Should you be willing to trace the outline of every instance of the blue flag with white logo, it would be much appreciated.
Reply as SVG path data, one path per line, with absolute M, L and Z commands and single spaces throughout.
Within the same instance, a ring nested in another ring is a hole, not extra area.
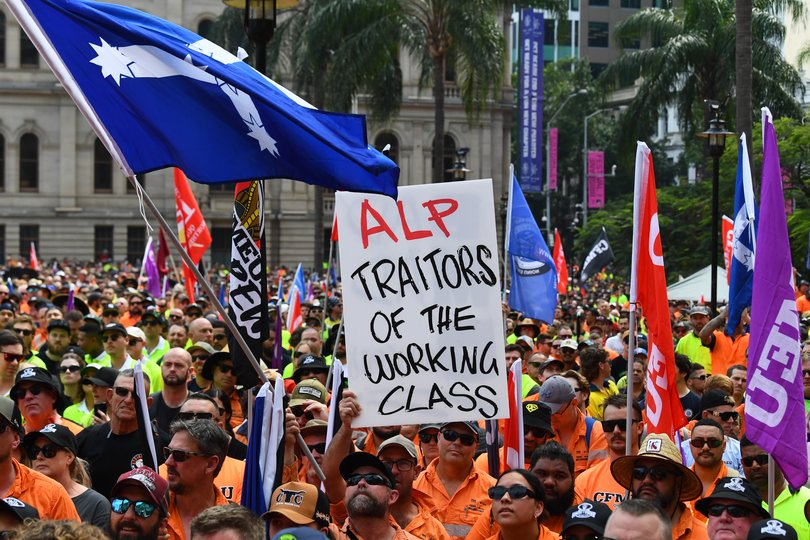
M 182 169 L 190 179 L 205 184 L 269 178 L 288 178 L 339 190 L 374 192 L 396 197 L 399 169 L 392 161 L 367 144 L 364 116 L 321 112 L 217 45 L 181 27 L 132 8 L 84 0 L 6 0 L 12 12 L 123 171 L 129 176 L 172 166 Z
M 525 316 L 549 323 L 553 322 L 557 301 L 557 273 L 552 256 L 516 179 L 513 174 L 509 202 L 509 208 L 507 218 L 507 250 L 510 255 L 511 279 L 509 298 L 509 304 L 512 309 L 522 312 Z
M 756 239 L 756 225 L 758 213 L 754 196 L 754 192 L 745 136 L 742 133 L 738 157 L 734 209 L 734 219 L 728 311 L 726 333 L 731 336 L 735 329 L 739 325 L 743 310 L 751 305 Z

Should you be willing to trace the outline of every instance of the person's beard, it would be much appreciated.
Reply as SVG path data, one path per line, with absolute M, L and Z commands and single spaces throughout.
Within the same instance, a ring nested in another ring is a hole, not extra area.
M 553 499 L 548 498 L 546 493 L 545 506 L 550 514 L 556 516 L 563 515 L 567 509 L 573 506 L 575 494 L 573 482 L 569 490 Z
M 178 375 L 171 374 L 164 378 L 164 385 L 173 387 L 176 386 L 185 386 L 185 377 L 182 378 Z
M 386 440 L 400 434 L 401 426 L 379 426 L 372 428 L 373 432 L 378 438 L 382 440 Z
M 154 527 L 148 531 L 144 529 L 141 522 L 137 520 L 122 520 L 117 525 L 116 531 L 113 531 L 115 540 L 156 540 L 158 537 L 158 533 L 160 525 L 160 520 L 158 520 Z M 122 532 L 120 527 L 124 524 L 127 524 L 137 529 L 133 531 L 130 530 Z
M 378 518 L 385 518 L 388 506 L 374 499 L 371 495 L 364 491 L 358 491 L 352 498 L 347 501 L 346 507 L 350 516 Z

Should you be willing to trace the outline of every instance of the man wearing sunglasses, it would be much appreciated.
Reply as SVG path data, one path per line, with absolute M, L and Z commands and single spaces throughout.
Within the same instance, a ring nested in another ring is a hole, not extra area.
M 145 337 L 145 348 L 144 353 L 147 358 L 156 364 L 160 364 L 163 357 L 171 347 L 168 341 L 161 334 L 166 326 L 166 321 L 155 306 L 150 306 L 144 312 L 138 325 L 143 330 Z
M 703 394 L 706 382 L 708 376 L 703 366 L 697 363 L 691 363 L 687 383 L 688 388 L 700 398 Z
M 711 492 L 720 478 L 741 476 L 738 472 L 729 468 L 723 463 L 722 458 L 726 445 L 726 440 L 721 425 L 710 418 L 705 418 L 696 423 L 692 431 L 689 444 L 694 463 L 691 468 L 698 475 L 703 485 L 703 491 L 702 496 L 708 496 Z
M 193 392 L 198 392 L 206 390 L 211 385 L 211 381 L 207 379 L 203 376 L 203 368 L 207 359 L 216 352 L 210 344 L 205 342 L 197 342 L 186 348 L 184 339 L 183 345 L 178 346 L 173 344 L 172 347 L 178 347 L 185 348 L 191 354 L 194 377 L 188 383 L 189 390 Z
M 115 540 L 138 540 L 157 539 L 161 526 L 165 527 L 167 523 L 167 508 L 165 498 L 168 487 L 167 482 L 148 467 L 140 467 L 127 472 L 121 475 L 112 490 L 111 531 Z
M 51 423 L 65 426 L 75 435 L 82 431 L 83 427 L 76 423 L 61 416 L 56 410 L 57 403 L 61 402 L 61 394 L 52 376 L 42 368 L 36 367 L 27 367 L 18 372 L 14 385 L 11 390 L 10 395 L 17 405 L 24 420 L 25 429 L 26 433 L 40 430 L 46 425 Z
M 21 338 L 23 346 L 23 353 L 26 359 L 30 358 L 37 353 L 36 351 L 32 351 L 32 344 L 36 330 L 33 319 L 28 315 L 20 315 L 12 320 L 11 325 L 12 331 Z
M 793 526 L 799 534 L 799 538 L 810 538 L 810 489 L 803 486 L 797 491 L 788 488 L 788 484 L 780 467 L 774 461 L 774 510 L 773 517 L 781 520 Z M 745 478 L 757 488 L 761 494 L 768 494 L 768 477 L 769 465 L 767 452 L 744 436 L 740 441 L 742 454 L 742 463 L 745 474 Z
M 723 429 L 726 444 L 722 459 L 725 465 L 730 469 L 742 475 L 743 471 L 741 460 L 740 444 L 737 435 L 739 427 L 739 414 L 734 408 L 734 401 L 729 395 L 719 390 L 714 389 L 705 393 L 701 399 L 701 417 L 711 419 L 718 423 Z M 681 443 L 681 449 L 684 456 L 684 462 L 687 467 L 692 467 L 694 460 L 687 439 Z
M 0 331 L 0 396 L 8 397 L 11 389 L 14 384 L 19 365 L 24 359 L 22 339 L 18 335 L 11 331 Z
M 701 494 L 703 488 L 699 477 L 690 469 L 681 464 L 681 454 L 677 447 L 666 434 L 650 434 L 642 441 L 638 455 L 620 457 L 612 463 L 611 470 L 614 477 L 619 484 L 629 490 L 633 498 L 646 500 L 656 505 L 672 520 L 672 540 L 705 540 L 707 536 L 705 523 L 694 514 L 692 510 L 685 502 L 698 498 Z
M 145 342 L 146 337 L 143 330 L 139 327 L 131 326 L 126 329 L 127 333 L 127 341 L 126 350 L 127 354 L 133 361 L 132 366 L 125 365 L 123 369 L 130 367 L 134 367 L 134 363 L 138 363 L 142 366 L 142 370 L 147 374 L 152 382 L 152 390 L 159 393 L 163 387 L 163 382 L 160 368 L 156 363 L 152 361 L 144 354 Z
M 707 529 L 710 540 L 746 540 L 750 529 L 753 524 L 761 519 L 770 519 L 770 514 L 764 508 L 761 496 L 755 487 L 743 477 L 721 478 L 711 494 L 695 503 L 695 509 L 701 513 L 708 516 Z
M 241 393 L 236 387 L 237 378 L 234 370 L 233 361 L 230 352 L 222 351 L 218 351 L 213 354 L 207 359 L 203 365 L 202 374 L 203 379 L 212 381 L 212 386 L 221 391 L 227 396 L 230 401 L 232 410 L 232 414 L 230 423 L 233 429 L 237 428 L 244 422 L 244 416 L 241 405 Z

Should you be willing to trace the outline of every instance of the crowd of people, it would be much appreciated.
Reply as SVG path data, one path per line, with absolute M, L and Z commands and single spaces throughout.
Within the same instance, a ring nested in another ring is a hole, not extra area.
M 343 309 L 339 284 L 328 289 L 314 281 L 312 300 L 302 307 L 302 326 L 277 336 L 272 322 L 259 356 L 271 381 L 281 376 L 288 395 L 281 479 L 260 516 L 240 505 L 248 448 L 249 388 L 240 387 L 229 345 L 229 330 L 205 297 L 189 299 L 182 284 L 161 297 L 150 297 L 135 273 L 90 265 L 56 264 L 37 273 L 6 270 L 0 288 L 0 526 L 6 538 L 225 539 L 352 539 L 521 540 L 525 539 L 708 540 L 810 539 L 810 489 L 789 487 L 781 470 L 762 448 L 745 436 L 745 402 L 748 338 L 746 316 L 730 336 L 724 330 L 727 313 L 680 301 L 670 302 L 679 398 L 689 423 L 673 437 L 647 430 L 645 385 L 648 355 L 643 311 L 631 330 L 625 287 L 599 274 L 587 294 L 561 298 L 553 322 L 534 321 L 504 306 L 506 366 L 522 361 L 524 467 L 509 469 L 501 447 L 498 470 L 490 470 L 484 420 L 359 428 L 353 425 L 361 410 L 349 379 L 335 410 L 330 411 L 331 363 L 349 361 L 340 331 Z M 810 312 L 802 321 L 802 369 L 805 410 L 810 421 L 810 344 L 807 340 Z M 797 280 L 797 310 L 810 309 L 808 283 Z M 142 371 L 148 414 L 140 410 L 136 368 Z M 775 476 L 773 514 L 766 503 L 769 471 Z M 282 345 L 283 369 L 270 369 L 278 339 Z M 330 416 L 341 421 L 326 447 Z M 628 348 L 632 331 L 636 347 Z M 632 433 L 627 438 L 628 412 Z

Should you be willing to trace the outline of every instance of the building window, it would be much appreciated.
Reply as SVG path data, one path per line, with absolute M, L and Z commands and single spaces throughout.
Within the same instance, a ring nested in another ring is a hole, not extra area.
M 28 225 L 20 224 L 19 237 L 20 256 L 23 261 L 30 261 L 30 247 L 33 242 L 38 257 L 41 259 L 42 254 L 39 248 L 39 224 Z
M 38 137 L 32 133 L 26 133 L 20 138 L 19 151 L 19 179 L 21 192 L 34 192 L 38 191 L 39 170 L 39 148 Z
M 588 0 L 589 4 L 589 6 L 604 7 L 609 7 L 609 0 Z
M 210 247 L 211 258 L 212 264 L 220 263 L 230 267 L 231 258 L 232 236 L 232 227 L 217 227 L 215 226 L 211 228 L 211 236 L 212 242 Z
M 20 44 L 20 66 L 24 68 L 39 68 L 39 53 L 32 42 L 25 33 L 21 31 Z
M 128 178 L 124 179 L 126 186 L 126 194 L 135 194 L 136 190 L 132 183 Z M 145 191 L 147 183 L 146 181 L 147 177 L 147 173 L 137 174 L 137 179 Z
M 390 145 L 390 149 L 384 152 L 391 160 L 398 164 L 399 164 L 399 142 L 397 138 L 393 133 L 387 132 L 383 132 L 377 136 L 374 143 L 374 147 L 378 150 L 382 152 L 386 145 Z
M 127 226 L 127 252 L 126 259 L 131 263 L 138 264 L 142 258 L 144 253 L 146 242 L 146 230 L 145 226 Z
M 6 150 L 5 137 L 0 134 L 0 192 L 5 191 L 5 162 Z
M 641 48 L 641 40 L 639 36 L 626 36 L 621 38 L 621 47 L 624 49 L 631 49 L 636 50 Z
M 0 10 L 0 65 L 5 65 L 6 63 L 5 57 L 6 51 L 6 18 L 4 13 Z
M 105 262 L 111 260 L 113 256 L 113 239 L 114 227 L 110 225 L 96 225 L 94 232 L 94 256 L 96 262 Z
M 207 38 L 211 30 L 213 23 L 212 19 L 203 19 L 198 23 L 197 30 L 197 34 L 202 37 Z
M 553 46 L 555 43 L 554 39 L 555 31 L 555 19 L 544 19 L 544 45 Z
M 640 0 L 620 0 L 620 6 L 621 8 L 632 9 L 640 9 L 641 5 L 641 4 Z
M 236 183 L 219 183 L 217 184 L 209 184 L 209 194 L 229 194 L 233 195 L 235 189 Z
M 94 191 L 98 193 L 112 193 L 112 184 L 113 170 L 112 159 L 106 148 L 101 141 L 97 138 L 94 144 Z
M 588 46 L 596 48 L 605 48 L 609 46 L 609 22 L 588 22 Z
M 452 136 L 445 134 L 444 139 L 443 172 L 443 181 L 446 182 L 454 181 L 452 172 L 448 172 L 448 170 L 452 170 L 455 161 L 456 143 Z

